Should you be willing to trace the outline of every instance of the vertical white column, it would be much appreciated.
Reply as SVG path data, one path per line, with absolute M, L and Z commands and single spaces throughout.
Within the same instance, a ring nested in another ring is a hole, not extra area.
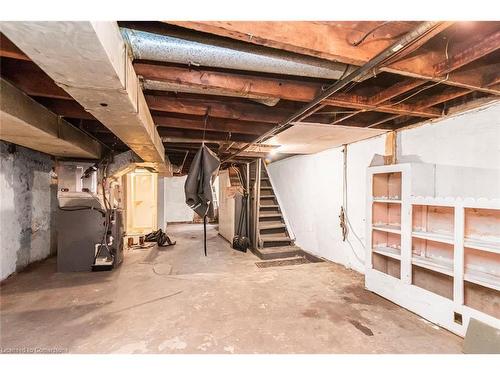
M 167 222 L 166 217 L 166 177 L 162 177 L 158 176 L 157 200 L 157 225 L 158 229 L 162 229 L 165 233 L 166 231 Z
M 372 215 L 373 193 L 373 172 L 368 169 L 367 174 L 367 186 L 366 193 L 367 191 L 366 207 L 366 238 L 365 261 L 365 273 L 372 269 L 373 265 L 372 264 Z
M 411 185 L 412 177 L 411 175 L 412 171 L 409 165 L 403 165 L 402 171 L 401 208 L 401 281 L 407 284 L 411 284 L 412 280 L 412 266 L 411 264 L 412 252 L 411 248 L 412 244 L 412 238 L 411 234 L 412 230 L 412 206 L 410 201 L 411 197 Z
M 456 204 L 454 210 L 454 268 L 453 266 L 454 274 L 454 280 L 453 297 L 455 305 L 463 305 L 464 301 L 464 206 L 461 204 Z

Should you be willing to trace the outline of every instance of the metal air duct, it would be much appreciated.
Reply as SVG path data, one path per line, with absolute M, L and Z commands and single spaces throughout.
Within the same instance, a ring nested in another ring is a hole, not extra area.
M 155 61 L 190 65 L 279 74 L 335 80 L 355 70 L 355 66 L 351 67 L 345 64 L 325 60 L 318 58 L 291 53 L 266 47 L 255 46 L 233 41 L 220 39 L 209 36 L 201 36 L 185 35 L 178 33 L 174 36 L 168 36 L 127 28 L 121 28 L 122 35 L 128 42 L 132 50 L 135 59 L 139 59 Z

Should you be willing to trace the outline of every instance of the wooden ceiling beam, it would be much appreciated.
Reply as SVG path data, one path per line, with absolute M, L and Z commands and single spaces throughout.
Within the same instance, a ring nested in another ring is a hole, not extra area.
M 500 64 L 491 64 L 464 71 L 460 70 L 443 75 L 439 75 L 435 73 L 434 65 L 446 59 L 443 47 L 443 51 L 422 51 L 421 53 L 407 57 L 381 69 L 383 71 L 396 74 L 411 76 L 415 78 L 438 82 L 444 85 L 470 89 L 496 95 L 500 95 L 500 91 L 494 88 L 485 86 L 484 83 L 485 77 L 493 71 L 500 69 Z
M 353 45 L 381 22 L 337 22 L 333 23 L 311 22 L 260 22 L 196 21 L 194 22 L 167 22 L 172 24 L 260 45 L 264 45 L 289 51 L 356 65 L 363 65 L 383 50 L 391 45 L 397 39 L 415 27 L 416 23 L 398 22 L 392 22 L 384 25 L 369 35 L 365 41 L 357 46 Z M 404 58 L 381 68 L 380 70 L 401 75 L 426 80 L 439 81 L 443 78 L 436 74 L 434 66 L 445 59 L 445 47 L 441 51 L 420 49 Z M 500 91 L 496 88 L 482 87 L 482 78 L 473 74 L 469 76 L 452 75 L 442 84 L 460 87 L 468 88 L 493 94 L 500 95 Z M 445 21 L 440 28 L 440 32 L 454 23 Z
M 5 57 L 14 59 L 19 60 L 31 61 L 29 57 L 22 52 L 18 47 L 7 38 L 4 34 L 0 33 L 0 57 Z
M 238 133 L 245 134 L 259 135 L 271 129 L 274 125 L 263 123 L 253 122 L 233 120 L 209 117 L 206 124 L 206 130 L 209 131 Z M 166 127 L 182 129 L 205 130 L 205 125 L 204 118 L 192 119 L 179 118 L 171 116 L 159 115 L 153 114 L 153 120 L 156 125 L 160 127 Z
M 465 95 L 471 92 L 472 90 L 456 88 L 446 88 L 442 93 L 431 96 L 421 100 L 414 104 L 419 108 L 428 108 L 445 102 Z
M 230 102 L 208 99 L 198 99 L 178 98 L 167 96 L 148 95 L 145 98 L 151 111 L 173 112 L 185 114 L 202 116 L 208 113 L 210 116 L 236 120 L 254 121 L 276 123 L 286 118 L 291 113 L 274 108 L 270 108 L 263 105 L 247 103 Z
M 499 30 L 479 40 L 475 40 L 465 47 L 460 51 L 447 59 L 434 65 L 435 72 L 437 76 L 442 76 L 470 63 L 499 49 L 500 47 L 500 30 Z
M 383 90 L 377 94 L 372 97 L 371 102 L 372 104 L 377 105 L 388 101 L 398 96 L 414 89 L 421 86 L 426 82 L 425 80 L 413 79 L 405 79 Z
M 485 74 L 484 75 L 483 85 L 486 87 L 494 87 L 498 89 L 498 85 L 500 85 L 500 66 L 498 70 L 494 70 Z
M 179 138 L 193 139 L 200 140 L 204 138 L 207 141 L 234 141 L 239 142 L 250 143 L 257 138 L 253 135 L 234 133 L 223 133 L 219 132 L 209 131 L 204 132 L 200 130 L 182 129 L 173 128 L 165 127 L 158 127 L 157 130 L 160 136 L 174 139 Z
M 427 81 L 415 79 L 405 79 L 383 90 L 371 98 L 371 103 L 375 105 L 379 105 L 387 101 L 424 84 Z M 354 113 L 344 115 L 330 124 L 334 125 L 341 123 L 348 119 L 365 112 L 365 110 L 361 110 Z
M 95 120 L 95 118 L 92 114 L 88 112 L 77 102 L 73 100 L 56 99 L 52 98 L 44 97 L 34 97 L 38 102 L 43 105 L 56 114 L 63 117 L 79 119 L 91 120 Z
M 17 61 L 8 59 L 10 60 L 3 60 L 0 68 L 2 77 L 9 81 L 22 91 L 31 96 L 49 97 L 52 98 L 73 100 L 73 98 L 64 90 L 55 84 L 53 80 L 42 70 L 37 65 L 30 61 Z
M 5 80 L 0 78 L 0 139 L 20 145 L 55 156 L 64 157 L 76 157 L 90 159 L 99 159 L 102 153 L 101 144 L 56 115 Z
M 141 62 L 135 62 L 134 67 L 137 74 L 147 79 L 179 84 L 189 87 L 206 88 L 223 88 L 229 91 L 240 94 L 245 93 L 303 102 L 312 100 L 318 92 L 320 84 L 304 82 L 293 80 L 279 79 L 254 75 L 220 72 L 212 71 L 199 68 L 198 69 L 158 65 Z
M 377 126 L 381 125 L 392 120 L 394 120 L 402 116 L 398 115 L 393 115 L 381 119 L 377 121 L 370 124 L 367 128 L 373 128 Z
M 356 95 L 339 93 L 332 96 L 324 101 L 325 104 L 336 106 L 369 111 L 381 112 L 405 115 L 420 117 L 439 117 L 440 115 L 439 111 L 432 109 L 421 109 L 421 108 L 406 104 L 393 104 L 389 103 L 385 104 L 372 104 L 370 99 L 368 98 Z
M 420 48 L 431 39 L 438 35 L 452 25 L 455 22 L 451 22 L 441 22 L 432 29 L 417 40 L 409 47 L 400 53 L 396 54 L 393 58 L 386 62 L 385 65 L 389 65 L 409 55 L 414 52 Z
M 423 108 L 426 108 L 440 104 L 445 102 L 465 95 L 471 92 L 471 90 L 466 89 L 448 88 L 443 92 L 439 94 L 431 96 L 416 103 L 416 106 Z M 395 120 L 404 116 L 400 115 L 394 115 L 382 119 L 369 125 L 368 127 L 371 128 L 378 126 L 389 121 Z
M 416 23 L 406 22 L 392 22 L 374 31 L 361 46 L 353 45 L 381 22 L 310 22 L 304 21 L 294 22 L 272 21 L 257 22 L 247 21 L 187 21 L 167 21 L 167 23 L 183 27 L 251 43 L 341 62 L 356 65 L 361 65 L 382 50 L 386 48 L 398 38 L 415 27 Z
M 195 69 L 157 65 L 145 63 L 138 63 L 134 64 L 137 73 L 145 78 L 168 82 L 173 82 L 187 86 L 193 86 L 205 88 L 222 88 L 239 93 L 249 93 L 269 96 L 294 101 L 309 102 L 315 98 L 322 88 L 319 84 L 304 82 L 238 74 L 217 72 L 200 69 Z M 370 98 L 357 95 L 338 93 L 324 101 L 325 104 L 357 109 L 362 109 L 381 112 L 423 117 L 437 117 L 441 114 L 433 109 L 425 110 L 415 109 L 408 105 L 401 104 L 388 106 L 379 106 L 372 104 Z

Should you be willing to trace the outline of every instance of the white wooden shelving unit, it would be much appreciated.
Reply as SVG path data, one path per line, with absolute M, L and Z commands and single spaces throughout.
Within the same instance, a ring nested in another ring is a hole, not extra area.
M 489 200 L 476 197 L 435 197 L 435 165 L 419 163 L 405 163 L 368 168 L 367 227 L 367 242 L 365 282 L 366 288 L 386 298 L 459 335 L 464 336 L 471 316 L 500 329 L 500 199 Z

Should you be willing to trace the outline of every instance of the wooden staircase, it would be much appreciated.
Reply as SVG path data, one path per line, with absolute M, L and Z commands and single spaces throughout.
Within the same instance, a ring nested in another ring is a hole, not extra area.
M 251 172 L 251 185 L 254 190 L 252 194 L 255 219 L 255 233 L 253 251 L 259 258 L 264 260 L 292 258 L 297 257 L 303 257 L 304 253 L 300 248 L 294 245 L 294 241 L 289 235 L 283 215 L 268 174 L 265 164 L 259 159 Z

